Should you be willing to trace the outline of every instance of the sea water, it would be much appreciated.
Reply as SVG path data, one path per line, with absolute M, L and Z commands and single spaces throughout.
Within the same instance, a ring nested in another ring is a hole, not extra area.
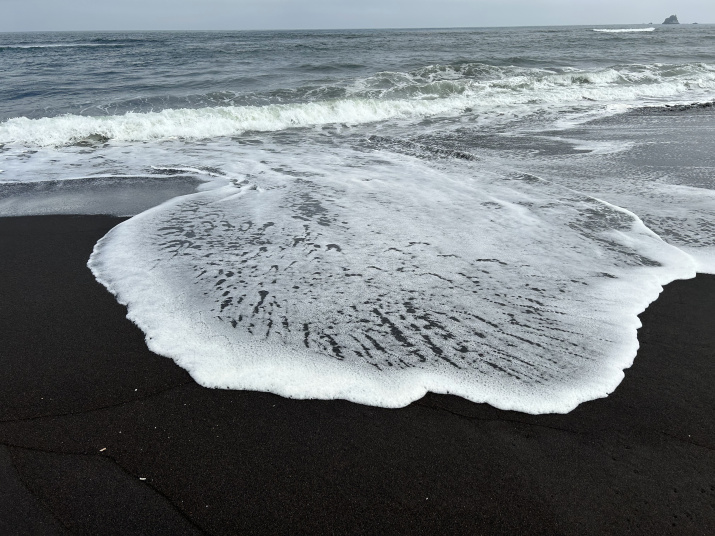
M 99 241 L 88 263 L 95 276 L 128 308 L 128 317 L 144 331 L 149 348 L 186 368 L 198 383 L 209 387 L 264 390 L 295 398 L 342 398 L 366 404 L 397 408 L 433 391 L 530 413 L 567 412 L 583 401 L 605 396 L 617 387 L 638 351 L 638 316 L 671 280 L 715 271 L 715 163 L 710 155 L 715 89 L 715 27 L 586 27 L 362 31 L 1 34 L 0 159 L 0 214 L 103 213 L 131 216 Z

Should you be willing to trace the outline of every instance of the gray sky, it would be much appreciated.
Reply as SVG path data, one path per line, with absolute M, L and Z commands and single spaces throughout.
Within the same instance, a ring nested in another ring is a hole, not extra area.
M 69 30 L 117 30 L 218 29 L 222 30 L 275 29 L 442 27 L 531 25 L 660 23 L 668 15 L 676 13 L 682 23 L 715 23 L 715 0 L 428 0 L 103 0 L 0 0 L 0 31 Z

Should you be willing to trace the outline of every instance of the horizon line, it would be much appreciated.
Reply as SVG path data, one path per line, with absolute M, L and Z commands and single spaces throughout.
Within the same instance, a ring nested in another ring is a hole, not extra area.
M 107 33 L 150 32 L 282 32 L 299 32 L 306 31 L 310 32 L 331 31 L 379 31 L 400 30 L 404 31 L 433 30 L 460 30 L 483 29 L 520 28 L 554 28 L 577 27 L 610 26 L 664 26 L 671 27 L 697 25 L 711 25 L 715 23 L 688 22 L 676 24 L 668 24 L 648 22 L 634 22 L 630 23 L 601 23 L 579 24 L 533 25 L 479 26 L 446 26 L 424 27 L 382 27 L 318 28 L 270 28 L 248 29 L 183 29 L 179 28 L 169 29 L 153 29 L 149 28 L 133 29 L 76 29 L 54 30 L 0 30 L 0 34 L 27 33 L 77 33 L 88 32 Z

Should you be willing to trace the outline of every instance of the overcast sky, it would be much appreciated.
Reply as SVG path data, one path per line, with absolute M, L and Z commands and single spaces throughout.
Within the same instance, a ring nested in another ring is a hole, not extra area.
M 715 0 L 363 0 L 54 0 L 0 0 L 0 31 L 71 30 L 148 30 L 193 29 L 202 30 L 377 28 L 396 28 L 508 26 L 532 25 L 661 23 L 666 16 L 676 13 L 682 23 L 715 23 Z

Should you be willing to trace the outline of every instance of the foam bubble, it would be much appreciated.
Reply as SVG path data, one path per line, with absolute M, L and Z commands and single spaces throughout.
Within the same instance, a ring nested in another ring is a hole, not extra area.
M 618 384 L 637 351 L 637 316 L 670 280 L 695 275 L 692 258 L 662 241 L 631 212 L 528 175 L 487 172 L 479 162 L 432 164 L 410 157 L 378 151 L 359 152 L 306 146 L 255 155 L 234 185 L 173 200 L 120 224 L 98 243 L 88 264 L 97 278 L 128 307 L 128 315 L 146 334 L 149 348 L 176 361 L 204 386 L 269 391 L 294 398 L 338 398 L 387 407 L 403 406 L 429 391 L 450 393 L 503 408 L 535 413 L 568 411 L 583 401 L 608 395 Z

